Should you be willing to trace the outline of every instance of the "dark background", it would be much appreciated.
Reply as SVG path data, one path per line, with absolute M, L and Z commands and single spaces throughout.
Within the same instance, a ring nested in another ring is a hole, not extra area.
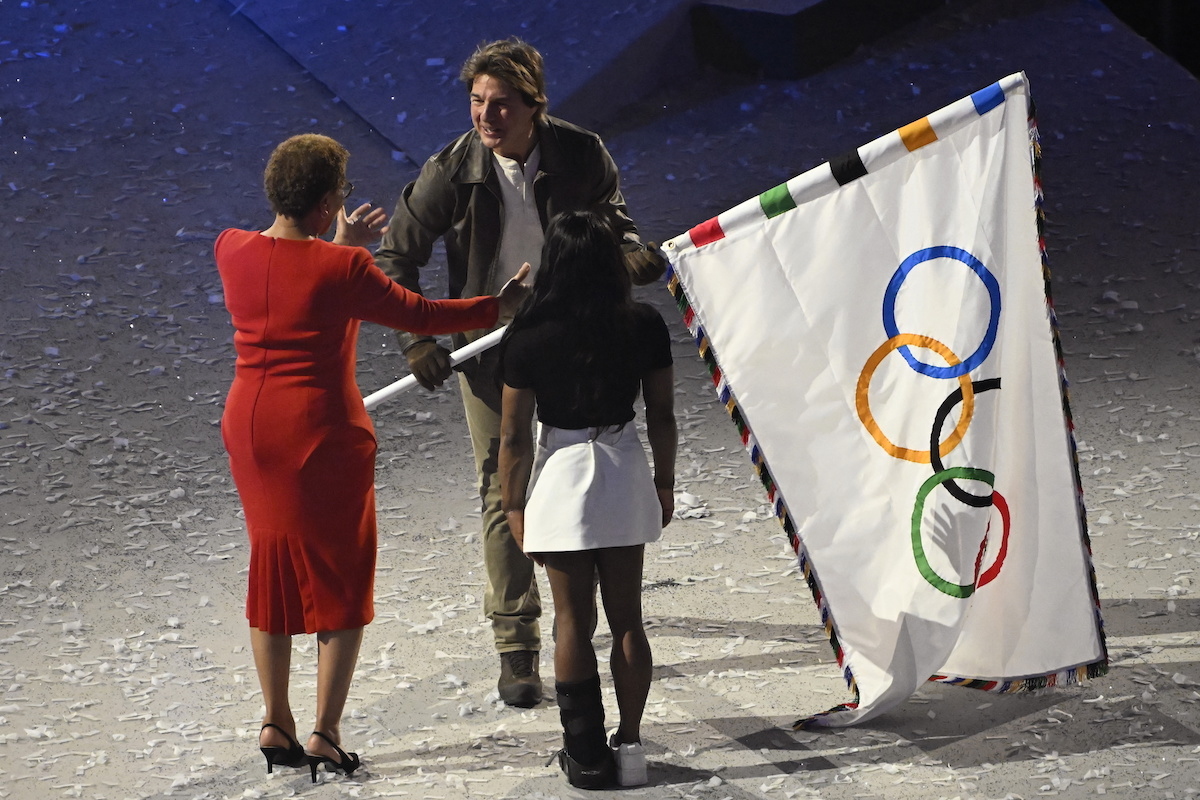
M 1108 8 L 1135 31 L 1177 61 L 1194 75 L 1200 76 L 1200 3 L 1195 0 L 1104 0 Z

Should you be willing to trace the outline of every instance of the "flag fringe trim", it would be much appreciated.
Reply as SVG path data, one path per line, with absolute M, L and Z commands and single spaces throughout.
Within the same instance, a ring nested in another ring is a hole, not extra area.
M 1073 671 L 1086 670 L 1085 678 L 1100 677 L 1108 672 L 1109 658 L 1085 503 L 1073 414 L 1070 399 L 1070 389 L 1058 321 L 1053 300 L 1051 274 L 1045 236 L 1046 220 L 1041 164 L 1042 160 L 1041 140 L 1036 118 L 1036 106 L 1031 95 L 1027 94 L 1028 129 L 1033 185 L 1037 242 L 1042 269 L 1045 301 L 1056 362 L 1060 396 L 1065 423 L 1081 538 L 1085 551 L 1085 561 L 1101 655 L 1097 661 L 1078 667 Z M 1065 682 L 1076 683 L 1078 679 Z

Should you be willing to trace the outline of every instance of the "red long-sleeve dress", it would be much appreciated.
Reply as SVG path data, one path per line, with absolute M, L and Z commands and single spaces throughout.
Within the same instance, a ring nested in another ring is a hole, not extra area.
M 225 230 L 215 242 L 215 255 L 235 333 L 236 366 L 222 421 L 222 434 L 234 481 L 243 505 L 250 542 L 250 560 L 246 615 L 251 626 L 271 634 L 310 633 L 360 627 L 373 619 L 373 586 L 376 551 L 374 484 L 375 435 L 355 379 L 355 355 L 360 319 L 427 335 L 493 326 L 500 310 L 495 297 L 431 301 L 406 290 L 381 273 L 365 249 L 337 246 L 321 240 L 298 241 L 267 237 L 253 231 Z

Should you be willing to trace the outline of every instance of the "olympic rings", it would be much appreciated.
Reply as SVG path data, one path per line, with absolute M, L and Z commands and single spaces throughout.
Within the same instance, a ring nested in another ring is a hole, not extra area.
M 899 351 L 913 370 L 931 377 L 947 379 L 964 375 L 976 368 L 988 357 L 997 337 L 1001 302 L 999 284 L 995 277 L 980 260 L 961 248 L 949 246 L 935 246 L 916 251 L 905 259 L 893 275 L 885 291 L 883 307 L 883 322 L 885 331 L 889 337 L 895 337 L 899 332 L 895 312 L 896 297 L 907 276 L 917 265 L 936 258 L 948 258 L 962 262 L 981 278 L 988 292 L 990 300 L 989 320 L 983 339 L 975 351 L 960 363 L 945 367 L 939 367 L 927 364 L 916 359 L 907 347 L 902 347 Z
M 972 595 L 976 588 L 976 583 L 958 584 L 943 578 L 934 570 L 927 559 L 921 537 L 923 512 L 926 498 L 936 486 L 948 480 L 956 478 L 981 481 L 992 487 L 995 478 L 993 474 L 985 470 L 966 467 L 952 467 L 934 474 L 924 482 L 918 491 L 911 520 L 911 540 L 913 553 L 920 573 L 930 585 L 942 592 L 953 597 L 964 599 Z M 980 558 L 986 543 L 986 536 L 980 547 Z M 1003 538 L 1003 546 L 1006 554 L 1007 532 Z M 999 573 L 999 559 L 994 567 L 994 573 Z M 989 581 L 996 576 L 992 574 Z
M 969 467 L 945 467 L 942 459 L 961 443 L 973 418 L 976 394 L 1000 388 L 1000 378 L 972 381 L 969 374 L 989 357 L 998 336 L 1001 302 L 999 282 L 979 259 L 961 248 L 943 245 L 920 249 L 904 259 L 890 280 L 883 298 L 883 323 L 888 339 L 869 356 L 856 384 L 855 405 L 859 419 L 875 441 L 886 453 L 898 459 L 931 465 L 934 474 L 925 480 L 916 495 L 910 526 L 911 547 L 919 573 L 935 589 L 956 598 L 965 599 L 998 576 L 1007 557 L 1012 518 L 1005 498 L 994 490 L 995 475 L 987 470 Z M 962 262 L 981 279 L 989 295 L 990 307 L 987 326 L 982 341 L 969 357 L 961 360 L 949 346 L 929 336 L 900 332 L 896 320 L 896 300 L 903 283 L 916 266 L 939 257 Z M 928 495 L 942 483 L 953 497 L 966 505 L 977 508 L 995 507 L 1000 515 L 1002 527 L 1001 540 L 995 560 L 984 570 L 981 562 L 989 545 L 986 531 L 975 558 L 973 583 L 959 584 L 941 577 L 929 562 L 922 540 L 922 520 Z M 941 405 L 935 415 L 929 438 L 929 450 L 915 450 L 896 445 L 883 433 L 870 408 L 869 391 L 874 373 L 885 357 L 895 350 L 899 351 L 909 366 L 919 374 L 938 379 L 957 379 L 959 386 Z M 912 346 L 932 350 L 947 363 L 940 367 L 920 362 L 911 352 Z M 962 489 L 955 479 L 981 481 L 993 489 L 986 495 L 976 495 Z M 953 431 L 939 442 L 946 419 L 954 408 L 961 404 L 962 409 Z
M 856 409 L 860 420 L 874 439 L 884 451 L 896 458 L 924 464 L 931 464 L 931 450 L 915 450 L 898 446 L 891 442 L 880 428 L 871 411 L 869 403 L 869 386 L 876 368 L 891 351 L 909 346 L 921 347 L 934 351 L 953 367 L 961 362 L 951 349 L 933 338 L 912 334 L 898 334 L 891 337 L 871 355 L 861 371 L 856 390 Z M 970 423 L 974 408 L 974 394 L 971 379 L 964 373 L 958 376 L 963 407 L 958 423 L 950 435 L 936 448 L 940 456 L 944 456 L 953 450 L 961 441 Z

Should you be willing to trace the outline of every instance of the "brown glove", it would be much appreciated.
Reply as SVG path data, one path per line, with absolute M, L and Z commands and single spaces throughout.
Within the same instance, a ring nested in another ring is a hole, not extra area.
M 432 340 L 421 340 L 410 346 L 404 353 L 408 361 L 411 372 L 423 388 L 430 390 L 440 387 L 452 372 L 451 363 L 448 350 Z
M 626 253 L 624 257 L 625 265 L 634 284 L 640 286 L 655 282 L 665 273 L 667 262 L 655 242 L 648 242 L 645 248 Z

